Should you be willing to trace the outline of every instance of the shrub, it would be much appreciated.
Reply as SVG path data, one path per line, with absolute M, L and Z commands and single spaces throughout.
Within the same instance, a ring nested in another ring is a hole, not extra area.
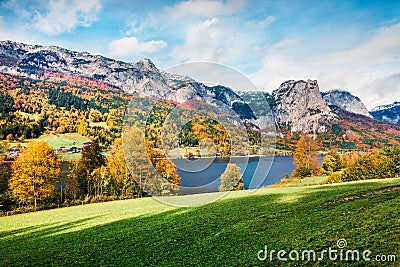
M 327 155 L 326 157 L 325 155 L 322 165 L 322 167 L 324 171 L 324 173 L 329 174 L 333 173 L 335 169 L 335 158 L 329 155 Z
M 299 167 L 293 171 L 292 176 L 297 177 L 303 178 L 309 176 L 311 176 L 312 172 L 312 169 L 308 167 L 306 167 L 302 166 L 304 167 Z
M 324 171 L 324 173 L 329 174 L 330 174 L 343 168 L 343 161 L 341 156 L 335 150 L 331 150 L 325 157 L 322 164 L 322 167 Z
M 342 176 L 340 172 L 333 172 L 332 174 L 325 179 L 322 183 L 325 184 L 339 183 L 342 182 Z
M 363 154 L 359 154 L 351 158 L 346 169 L 344 171 L 342 175 L 342 181 L 350 181 L 372 179 L 377 179 L 395 177 L 399 176 L 400 166 L 400 150 L 397 148 L 385 148 L 380 151 L 376 151 L 369 153 Z
M 279 182 L 274 185 L 275 186 L 280 186 L 293 183 L 294 182 L 300 179 L 298 178 L 300 177 L 291 177 L 287 174 L 285 174 L 284 178 L 282 178 Z

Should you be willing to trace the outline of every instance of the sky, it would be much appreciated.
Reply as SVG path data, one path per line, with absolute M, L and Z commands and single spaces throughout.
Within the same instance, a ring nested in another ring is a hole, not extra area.
M 361 98 L 368 109 L 400 100 L 400 1 L 352 1 L 296 0 L 290 1 L 228 0 L 224 1 L 204 0 L 175 1 L 71 0 L 6 0 L 0 2 L 0 40 L 12 40 L 31 44 L 54 45 L 77 51 L 85 51 L 128 62 L 135 62 L 143 58 L 150 58 L 160 70 L 185 62 L 208 61 L 227 65 L 241 72 L 253 81 L 259 90 L 271 92 L 284 81 L 317 79 L 321 91 L 336 89 L 346 90 Z

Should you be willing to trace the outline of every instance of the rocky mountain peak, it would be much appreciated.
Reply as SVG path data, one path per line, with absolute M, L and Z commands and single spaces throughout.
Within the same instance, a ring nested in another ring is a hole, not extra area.
M 329 91 L 321 93 L 322 97 L 327 104 L 336 106 L 345 111 L 366 116 L 372 118 L 371 114 L 370 114 L 365 106 L 362 102 L 358 97 L 351 94 L 350 92 L 338 89 L 333 89 Z
M 288 128 L 293 132 L 297 131 L 316 132 L 325 132 L 331 120 L 336 118 L 336 117 L 322 98 L 320 93 L 318 84 L 316 80 L 301 80 L 297 81 L 291 80 L 283 83 L 281 85 L 278 89 L 274 90 L 272 94 L 276 102 L 275 110 L 277 125 L 281 127 Z
M 143 59 L 135 63 L 134 65 L 138 70 L 143 71 L 151 72 L 155 73 L 160 71 L 159 70 L 150 59 L 146 58 Z

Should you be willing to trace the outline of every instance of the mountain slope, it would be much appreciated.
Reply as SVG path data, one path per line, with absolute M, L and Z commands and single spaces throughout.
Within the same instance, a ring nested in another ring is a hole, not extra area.
M 327 92 L 321 92 L 321 95 L 324 101 L 329 105 L 334 105 L 344 110 L 352 113 L 357 114 L 363 115 L 372 118 L 371 114 L 370 114 L 365 106 L 359 98 L 346 91 L 335 89 L 334 89 Z
M 372 118 L 361 115 L 348 112 L 333 105 L 331 110 L 341 118 L 331 125 L 331 129 L 322 136 L 330 136 L 325 141 L 329 140 L 330 144 L 325 143 L 325 146 L 332 146 L 347 149 L 360 149 L 367 150 L 374 147 L 382 147 L 388 145 L 400 145 L 400 126 L 376 120 Z
M 201 99 L 218 106 L 226 105 L 236 111 L 242 119 L 255 118 L 249 109 L 237 108 L 232 104 L 238 102 L 244 104 L 241 98 L 229 88 L 222 86 L 218 86 L 210 87 L 196 81 L 189 77 L 160 71 L 148 58 L 135 63 L 127 63 L 111 59 L 97 55 L 91 55 L 85 52 L 77 52 L 54 46 L 47 46 L 31 45 L 9 41 L 2 41 L 0 44 L 0 71 L 35 78 L 42 78 L 51 75 L 66 75 L 81 76 L 92 79 L 98 80 L 119 88 L 127 92 L 135 92 L 139 95 L 145 97 L 152 97 L 179 102 L 180 103 L 193 99 Z
M 379 106 L 375 108 L 371 111 L 372 116 L 376 119 L 379 120 L 400 125 L 400 102 L 395 102 L 392 104 Z
M 274 127 L 278 128 L 278 133 L 286 133 L 302 131 L 310 133 L 322 133 L 330 131 L 332 125 L 343 119 L 333 107 L 338 106 L 345 111 L 367 115 L 363 105 L 358 98 L 344 92 L 333 91 L 321 94 L 325 100 L 321 96 L 317 81 L 289 81 L 285 82 L 271 94 L 265 92 L 260 94 L 250 92 L 239 95 L 229 88 L 221 85 L 210 87 L 189 77 L 161 71 L 147 58 L 135 63 L 127 63 L 84 52 L 77 52 L 54 46 L 29 45 L 10 41 L 1 41 L 0 46 L 0 72 L 9 73 L 22 77 L 27 76 L 42 81 L 49 79 L 58 79 L 62 83 L 69 80 L 80 79 L 87 84 L 92 82 L 99 83 L 109 90 L 118 91 L 122 94 L 132 92 L 142 97 L 148 97 L 180 103 L 190 100 L 201 101 L 219 107 L 225 113 L 231 110 L 235 111 L 246 126 L 252 129 L 260 129 L 268 133 L 274 132 Z M 83 100 L 79 100 L 79 89 L 75 89 L 63 97 L 69 99 L 76 105 L 84 107 Z M 97 96 L 92 93 L 85 101 L 92 101 L 91 108 L 99 110 L 99 106 L 93 103 Z M 53 89 L 50 104 L 58 98 Z M 8 101 L 6 96 L 2 96 L 4 104 Z M 254 113 L 251 107 L 256 107 L 258 114 Z M 32 107 L 23 107 L 29 109 L 36 108 L 34 103 Z M 357 114 L 345 116 L 350 119 Z M 334 104 L 329 108 L 328 104 Z
M 41 77 L 45 72 L 54 73 L 59 73 L 73 75 L 77 75 L 104 81 L 120 88 L 126 91 L 132 91 L 133 86 L 147 74 L 146 69 L 140 70 L 141 64 L 134 64 L 121 62 L 97 55 L 92 55 L 86 52 L 77 52 L 54 46 L 47 46 L 31 45 L 9 41 L 2 41 L 0 44 L 0 71 L 5 72 L 14 73 L 35 78 Z

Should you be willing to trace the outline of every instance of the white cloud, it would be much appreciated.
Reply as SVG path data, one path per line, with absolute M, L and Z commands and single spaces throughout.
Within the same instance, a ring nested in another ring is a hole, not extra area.
M 257 21 L 249 21 L 248 24 L 249 26 L 257 28 L 262 28 L 266 27 L 276 21 L 276 17 L 274 16 L 269 16 L 264 19 L 265 20 Z
M 240 33 L 235 31 L 234 26 L 227 21 L 217 18 L 213 18 L 196 24 L 188 29 L 184 44 L 176 46 L 171 53 L 171 58 L 175 59 L 177 62 L 186 61 L 209 61 L 228 62 L 239 55 L 242 48 L 238 41 Z
M 359 96 L 368 104 L 369 109 L 380 105 L 393 103 L 395 101 L 399 101 L 400 97 L 399 95 L 400 89 L 400 72 L 380 78 L 378 78 L 371 83 L 366 85 L 363 89 L 363 93 Z
M 93 22 L 97 20 L 97 16 L 102 7 L 99 0 L 87 0 L 83 1 L 79 0 L 49 0 L 47 7 L 47 12 L 43 13 L 36 11 L 32 19 L 32 27 L 50 36 L 58 35 L 64 32 L 72 30 L 79 26 L 85 27 L 89 27 Z
M 1 3 L 1 7 L 5 9 L 13 10 L 16 15 L 17 13 L 19 17 L 26 19 L 30 19 L 32 16 L 32 14 L 21 6 L 22 2 L 17 0 L 9 0 Z
M 126 23 L 128 28 L 130 28 L 124 34 L 128 36 L 134 34 L 141 33 L 145 27 L 145 23 L 143 23 L 139 24 L 136 20 L 131 20 Z
M 177 3 L 173 6 L 165 8 L 164 13 L 167 18 L 174 21 L 184 18 L 202 17 L 211 18 L 221 16 L 231 15 L 239 11 L 241 11 L 246 4 L 247 0 L 229 0 L 225 2 L 224 1 L 206 0 L 190 0 Z
M 368 108 L 372 108 L 375 104 L 374 98 L 382 91 L 386 92 L 382 97 L 380 102 L 392 102 L 400 99 L 400 89 L 398 85 L 395 91 L 385 87 L 389 84 L 384 82 L 387 78 L 399 73 L 400 65 L 400 24 L 385 26 L 370 32 L 364 42 L 350 48 L 339 51 L 324 51 L 320 49 L 323 36 L 311 38 L 301 38 L 282 41 L 268 48 L 265 55 L 262 68 L 250 76 L 260 88 L 269 91 L 278 88 L 281 83 L 290 79 L 317 79 L 322 90 L 327 90 L 333 88 L 339 88 L 347 90 L 357 95 L 364 101 Z M 338 42 L 342 41 L 338 36 Z M 395 83 L 390 83 L 392 87 Z
M 167 46 L 167 43 L 161 40 L 153 40 L 146 42 L 141 42 L 135 37 L 124 37 L 124 38 L 112 41 L 109 45 L 110 55 L 118 57 L 122 57 L 136 55 L 140 55 L 144 53 L 154 53 Z

